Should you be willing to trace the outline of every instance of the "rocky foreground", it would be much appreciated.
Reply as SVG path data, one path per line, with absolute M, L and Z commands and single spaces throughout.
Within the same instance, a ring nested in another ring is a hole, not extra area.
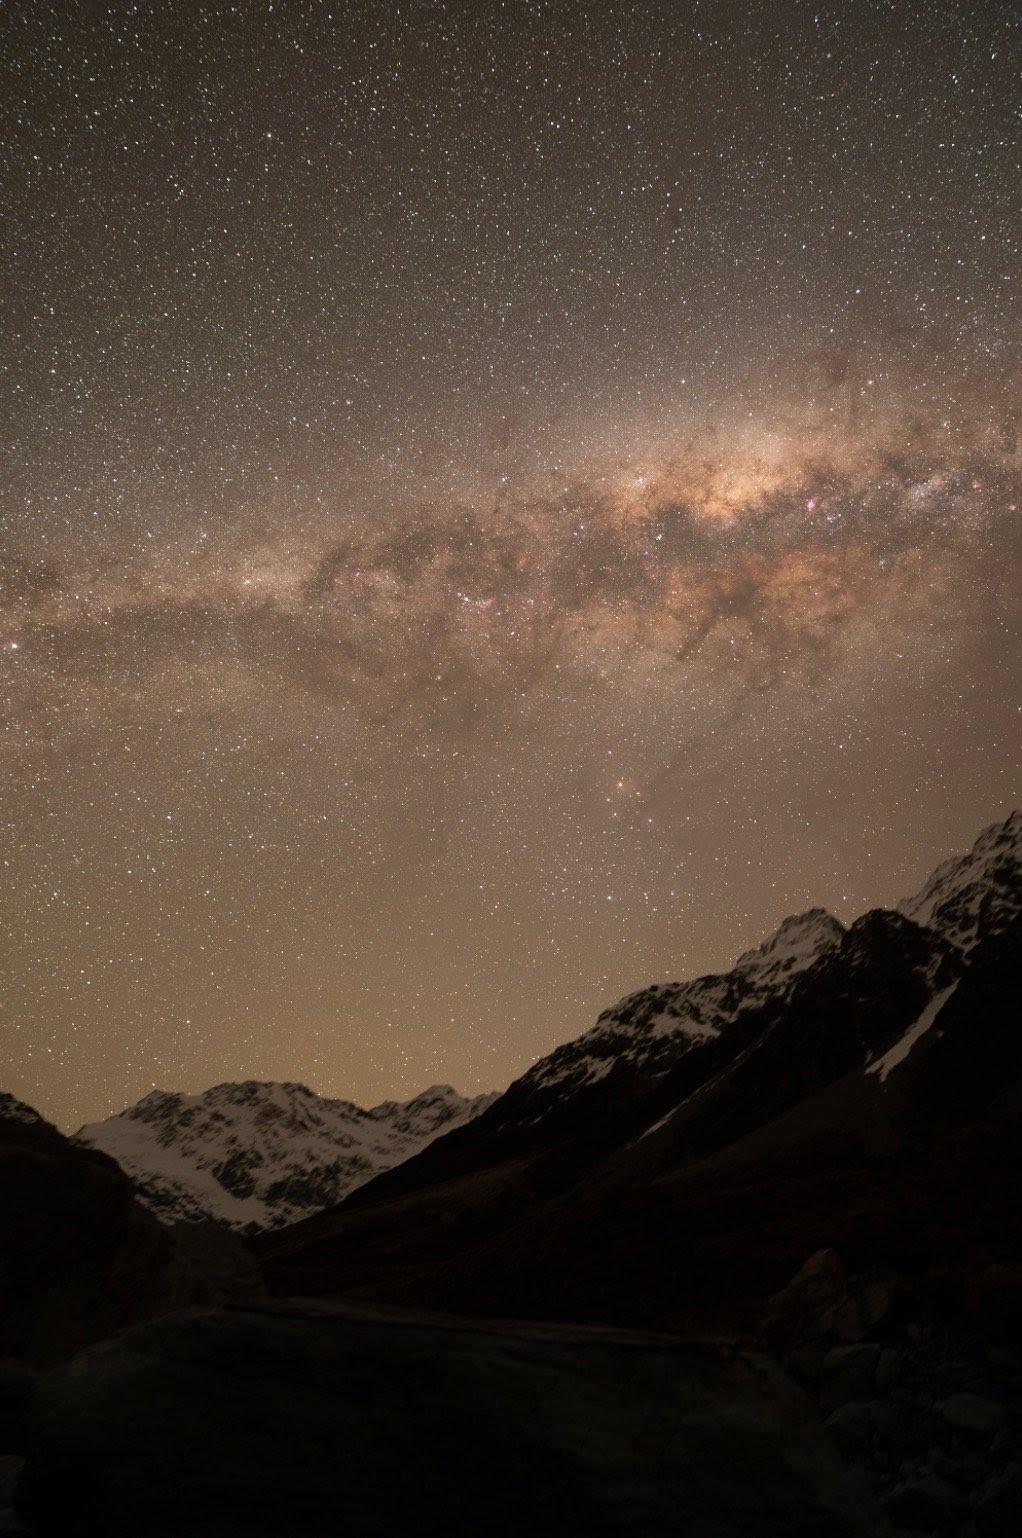
M 872 1538 L 884 1528 L 867 1491 L 828 1446 L 801 1398 L 767 1359 L 725 1349 L 610 1331 L 508 1326 L 291 1305 L 233 1312 L 194 1310 L 139 1327 L 85 1353 L 38 1383 L 26 1435 L 27 1461 L 16 1493 L 18 1516 L 38 1535 L 101 1534 L 110 1538 L 321 1538 L 443 1534 L 445 1538 L 563 1538 L 567 1535 L 743 1535 L 762 1538 Z
M 817 1412 L 825 1434 L 848 1466 L 862 1470 L 881 1509 L 896 1532 L 974 1538 L 1017 1538 L 1022 1517 L 1022 1349 L 1015 1312 L 1022 1278 L 978 1268 L 971 1281 L 977 1292 L 978 1328 L 953 1330 L 939 1306 L 948 1277 L 934 1274 L 928 1299 L 883 1264 L 850 1277 L 835 1251 L 819 1251 L 769 1306 L 762 1334 L 784 1371 L 801 1387 Z M 982 1329 L 984 1310 L 993 1329 Z

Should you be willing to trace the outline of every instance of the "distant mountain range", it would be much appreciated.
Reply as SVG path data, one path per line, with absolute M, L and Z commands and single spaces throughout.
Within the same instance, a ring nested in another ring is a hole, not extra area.
M 388 1101 L 368 1110 L 346 1101 L 326 1098 L 297 1083 L 249 1082 L 220 1084 L 196 1096 L 155 1090 L 132 1107 L 108 1119 L 82 1127 L 71 1141 L 111 1155 L 133 1182 L 143 1204 L 166 1223 L 212 1221 L 246 1234 L 279 1227 L 336 1203 L 378 1173 L 411 1156 L 435 1138 L 483 1112 L 497 1096 L 462 1097 L 448 1085 L 431 1087 L 407 1102 Z
M 591 1030 L 540 1060 L 503 1093 L 466 1099 L 447 1086 L 433 1087 L 407 1103 L 387 1102 L 370 1110 L 316 1095 L 300 1084 L 226 1083 L 194 1096 L 155 1091 L 119 1115 L 82 1128 L 73 1140 L 113 1156 L 135 1185 L 144 1204 L 165 1221 L 212 1221 L 249 1234 L 282 1228 L 354 1197 L 360 1203 L 562 1147 L 564 1170 L 598 1169 L 609 1180 L 608 1160 L 631 1170 L 710 1155 L 756 1134 L 759 1143 L 796 1138 L 807 1118 L 832 1131 L 843 1125 L 876 1147 L 895 1147 L 905 1132 L 907 1082 L 933 1079 L 940 1062 L 954 1058 L 947 1027 L 962 1014 L 999 945 L 1010 944 L 1022 915 L 1022 812 L 984 831 L 969 853 L 942 863 L 918 894 L 892 910 L 872 910 L 847 928 L 821 908 L 785 919 L 776 933 L 722 974 L 651 986 L 607 1009 Z

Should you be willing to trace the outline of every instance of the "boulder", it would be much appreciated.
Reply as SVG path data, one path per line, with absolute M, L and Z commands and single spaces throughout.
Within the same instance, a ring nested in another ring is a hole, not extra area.
M 870 1441 L 874 1433 L 875 1425 L 871 1407 L 868 1403 L 848 1403 L 835 1410 L 825 1421 L 824 1429 L 842 1453 L 854 1459 Z
M 849 1402 L 867 1400 L 873 1397 L 877 1368 L 880 1357 L 880 1347 L 872 1342 L 835 1348 L 828 1352 L 823 1362 L 823 1376 L 826 1381 L 821 1391 L 821 1407 L 834 1408 Z
M 947 1424 L 964 1438 L 989 1443 L 1005 1421 L 1005 1412 L 1002 1405 L 973 1393 L 957 1393 L 949 1396 L 935 1406 Z
M 0 1359 L 0 1455 L 23 1452 L 26 1443 L 30 1410 L 38 1375 L 30 1366 L 16 1360 Z
M 769 1299 L 765 1307 L 763 1329 L 766 1339 L 777 1343 L 797 1339 L 808 1341 L 863 1342 L 889 1315 L 900 1280 L 888 1267 L 877 1264 L 849 1277 L 839 1254 L 831 1248 L 814 1252 L 786 1287 Z
M 764 1328 L 769 1338 L 780 1339 L 804 1336 L 809 1339 L 818 1338 L 821 1333 L 818 1322 L 846 1298 L 848 1280 L 846 1270 L 840 1255 L 833 1249 L 822 1249 L 813 1253 L 787 1285 L 767 1301 Z
M 974 1507 L 973 1518 L 976 1527 L 983 1538 L 1017 1538 L 1022 1528 L 1022 1465 L 1016 1464 L 987 1486 Z
M 814 1425 L 802 1396 L 766 1360 L 659 1337 L 550 1326 L 498 1326 L 437 1316 L 372 1313 L 295 1304 L 241 1311 L 191 1310 L 136 1327 L 47 1375 L 40 1385 L 18 1508 L 38 1535 L 92 1534 L 110 1538 L 337 1538 L 391 1538 L 398 1533 L 453 1538 L 541 1538 L 685 1535 L 696 1538 L 874 1538 L 887 1530 L 864 1483 L 842 1466 Z
M 896 1527 L 931 1533 L 942 1533 L 955 1523 L 965 1510 L 965 1503 L 953 1485 L 946 1479 L 936 1474 L 930 1474 L 895 1488 L 884 1501 L 884 1509 Z
M 966 1308 L 975 1329 L 989 1339 L 1018 1347 L 1022 1341 L 1022 1265 L 993 1261 L 983 1266 L 978 1266 L 967 1275 L 964 1288 Z
M 875 1378 L 877 1389 L 882 1393 L 887 1393 L 897 1386 L 904 1377 L 907 1365 L 907 1357 L 904 1351 L 896 1347 L 885 1347 L 881 1351 L 877 1362 Z
M 0 1460 L 0 1538 L 7 1534 L 25 1530 L 13 1507 L 14 1496 L 23 1468 L 23 1459 L 13 1455 L 1 1455 Z
M 889 1314 L 899 1286 L 899 1278 L 885 1266 L 877 1264 L 849 1278 L 846 1295 L 822 1322 L 824 1331 L 836 1339 L 849 1342 L 861 1341 L 886 1319 Z

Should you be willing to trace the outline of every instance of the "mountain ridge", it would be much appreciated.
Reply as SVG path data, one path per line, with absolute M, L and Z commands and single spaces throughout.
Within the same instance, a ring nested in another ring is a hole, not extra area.
M 257 1243 L 274 1291 L 356 1296 L 472 1311 L 520 1311 L 632 1324 L 665 1304 L 648 1266 L 679 1266 L 706 1306 L 732 1289 L 714 1258 L 735 1216 L 726 1206 L 717 1214 L 710 1198 L 725 1169 L 728 1186 L 757 1193 L 743 1222 L 755 1224 L 757 1204 L 770 1213 L 787 1182 L 814 1193 L 803 1218 L 777 1216 L 776 1254 L 742 1284 L 780 1286 L 815 1249 L 846 1229 L 827 1182 L 860 1182 L 879 1212 L 875 1159 L 899 1159 L 918 1181 L 931 1141 L 957 1137 L 963 1114 L 996 1119 L 1009 1111 L 1022 1068 L 1013 958 L 1022 956 L 1022 817 L 1016 814 L 982 832 L 970 850 L 939 866 L 915 898 L 894 908 L 869 910 L 846 928 L 817 909 L 787 921 L 732 972 L 641 990 L 604 1013 L 596 1027 L 530 1068 L 479 1117 L 365 1184 L 340 1205 Z M 672 1233 L 691 1225 L 692 1256 L 679 1256 Z M 680 1006 L 662 1031 L 665 1002 Z M 923 911 L 932 922 L 923 926 L 904 910 Z M 958 1111 L 957 1084 L 970 1092 Z

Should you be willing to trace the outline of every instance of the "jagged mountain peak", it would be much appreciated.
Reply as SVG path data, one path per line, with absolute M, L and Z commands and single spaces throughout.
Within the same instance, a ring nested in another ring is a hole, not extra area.
M 844 933 L 844 926 L 824 908 L 814 907 L 800 914 L 788 916 L 773 934 L 756 947 L 742 954 L 735 964 L 736 969 L 748 970 L 787 962 L 790 969 L 810 964 L 825 951 L 839 944 Z
M 1000 846 L 1022 847 L 1022 809 L 1016 808 L 1001 822 L 995 822 L 987 826 L 978 837 L 974 846 L 974 852 L 982 852 Z
M 19 1100 L 8 1092 L 0 1091 L 0 1120 L 30 1125 L 48 1127 L 52 1126 L 34 1108 Z
M 947 949 L 945 941 L 899 909 L 873 908 L 855 918 L 845 931 L 844 942 L 846 948 L 881 943 L 910 947 L 927 951 Z
M 245 1106 L 255 1103 L 264 1104 L 273 1100 L 299 1101 L 319 1099 L 311 1089 L 299 1082 L 244 1080 L 221 1082 L 195 1094 L 154 1088 L 122 1114 L 142 1121 L 162 1112 L 190 1106 Z
M 969 851 L 940 863 L 916 895 L 898 903 L 898 911 L 918 924 L 933 928 L 963 951 L 969 951 L 983 934 L 998 930 L 1020 913 L 1020 883 L 1022 879 L 1022 811 L 1016 809 L 1004 820 L 985 827 Z
M 461 1102 L 463 1098 L 455 1088 L 448 1084 L 436 1084 L 420 1092 L 406 1102 L 392 1101 L 385 1101 L 372 1108 L 369 1115 L 388 1114 L 395 1109 L 400 1109 L 407 1113 L 414 1108 L 433 1109 Z
M 406 1104 L 421 1103 L 425 1104 L 443 1100 L 448 1101 L 460 1099 L 460 1094 L 454 1087 L 446 1083 L 440 1083 L 431 1086 L 422 1091 Z

